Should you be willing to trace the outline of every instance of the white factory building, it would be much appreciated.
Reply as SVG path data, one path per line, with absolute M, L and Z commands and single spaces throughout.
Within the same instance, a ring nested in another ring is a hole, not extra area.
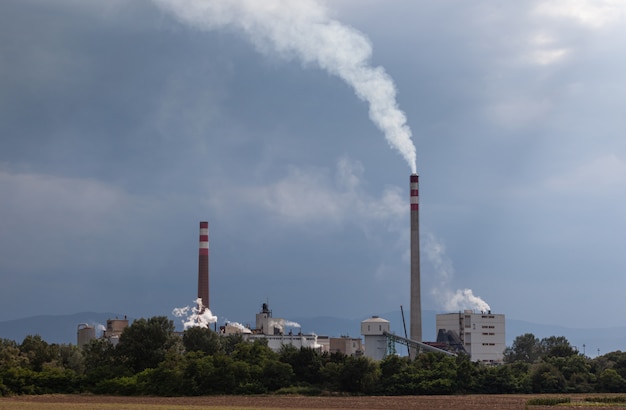
M 375 360 L 381 360 L 386 356 L 387 350 L 387 337 L 385 336 L 385 332 L 390 332 L 390 322 L 387 320 L 373 315 L 372 317 L 361 322 L 361 333 L 364 338 L 365 349 L 364 352 L 365 356 Z
M 269 309 L 267 303 L 263 303 L 261 312 L 256 314 L 256 326 L 253 330 L 238 324 L 231 323 L 220 327 L 220 333 L 225 335 L 232 334 L 241 334 L 244 340 L 252 341 L 259 339 L 267 340 L 268 347 L 274 351 L 278 352 L 284 346 L 292 346 L 299 349 L 306 348 L 321 349 L 322 345 L 318 344 L 316 333 L 304 334 L 298 328 L 296 332 L 292 331 L 295 324 L 285 319 L 272 317 L 272 313 Z M 286 331 L 290 326 L 292 329 Z
M 472 361 L 482 362 L 486 364 L 493 364 L 502 363 L 503 359 L 503 354 L 506 347 L 505 334 L 505 314 L 494 314 L 490 311 L 477 313 L 472 310 L 464 310 L 466 311 L 456 313 L 438 314 L 436 317 L 436 328 L 439 342 L 441 337 L 447 333 L 458 341 L 470 356 Z

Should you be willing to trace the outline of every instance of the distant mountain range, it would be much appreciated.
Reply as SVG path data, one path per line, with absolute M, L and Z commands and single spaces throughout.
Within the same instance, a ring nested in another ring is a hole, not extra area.
M 506 318 L 506 344 L 510 347 L 517 336 L 530 332 L 540 339 L 551 336 L 565 336 L 570 343 L 588 356 L 593 357 L 617 350 L 626 351 L 626 327 L 598 328 L 570 328 L 557 325 L 547 325 Z M 107 319 L 124 318 L 124 314 L 83 312 L 70 315 L 43 315 L 14 320 L 0 321 L 0 338 L 9 339 L 21 342 L 25 336 L 38 334 L 49 343 L 77 343 L 77 326 L 85 323 L 91 325 L 105 325 Z M 304 333 L 315 333 L 319 335 L 360 337 L 360 322 L 368 317 L 351 319 L 334 317 L 308 317 L 294 318 L 285 318 L 298 323 Z M 436 338 L 436 314 L 441 312 L 423 311 L 423 340 L 433 342 Z M 404 337 L 401 313 L 399 310 L 378 315 L 391 322 L 391 331 Z M 180 318 L 171 317 L 177 327 L 180 327 Z M 128 317 L 130 324 L 135 319 Z

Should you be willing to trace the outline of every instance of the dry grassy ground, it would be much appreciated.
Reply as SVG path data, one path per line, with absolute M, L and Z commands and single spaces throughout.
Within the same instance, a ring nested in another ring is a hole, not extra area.
M 39 409 L 129 409 L 174 410 L 200 408 L 209 409 L 374 409 L 426 409 L 430 410 L 447 409 L 481 410 L 488 409 L 506 410 L 511 409 L 525 409 L 527 401 L 534 397 L 550 397 L 531 395 L 477 395 L 455 396 L 411 396 L 389 397 L 321 397 L 286 396 L 216 396 L 167 398 L 157 397 L 121 397 L 78 395 L 45 395 L 41 396 L 24 396 L 0 398 L 0 409 L 24 410 Z M 535 410 L 548 409 L 581 408 L 582 403 L 578 402 L 566 407 L 534 406 L 527 407 Z M 559 397 L 571 397 L 575 402 L 590 395 L 560 395 Z M 594 409 L 615 408 L 608 406 L 594 407 Z

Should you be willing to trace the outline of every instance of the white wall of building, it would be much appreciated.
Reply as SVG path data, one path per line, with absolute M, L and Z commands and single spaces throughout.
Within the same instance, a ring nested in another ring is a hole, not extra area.
M 505 330 L 505 314 L 494 314 L 490 312 L 482 312 L 476 313 L 470 310 L 458 313 L 438 314 L 436 318 L 436 329 L 438 334 L 440 329 L 451 330 L 455 331 L 463 342 L 466 350 L 470 355 L 472 361 L 477 361 L 487 363 L 501 363 L 503 360 L 503 354 L 506 347 Z
M 266 339 L 268 343 L 268 347 L 275 352 L 279 352 L 283 346 L 292 346 L 298 349 L 303 347 L 306 348 L 319 349 L 321 346 L 317 344 L 317 337 L 315 334 L 285 335 L 275 335 L 253 334 L 242 334 L 244 340 L 253 341 L 259 339 Z
M 385 357 L 387 349 L 387 343 L 386 336 L 384 336 L 384 332 L 390 332 L 390 322 L 376 316 L 372 317 L 361 322 L 361 333 L 364 337 L 365 348 L 364 351 L 364 355 L 375 360 L 381 360 Z

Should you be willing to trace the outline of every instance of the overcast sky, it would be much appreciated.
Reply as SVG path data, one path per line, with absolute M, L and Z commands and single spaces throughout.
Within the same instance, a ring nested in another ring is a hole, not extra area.
M 134 317 L 170 314 L 173 308 L 192 304 L 197 292 L 198 221 L 210 221 L 210 308 L 220 319 L 249 323 L 266 300 L 277 317 L 333 316 L 355 318 L 392 311 L 409 305 L 409 162 L 383 129 L 389 116 L 396 118 L 392 129 L 411 130 L 420 178 L 420 207 L 423 310 L 453 311 L 470 306 L 454 296 L 466 289 L 509 318 L 574 327 L 626 326 L 626 137 L 626 4 L 619 0 L 490 1 L 340 0 L 321 2 L 230 1 L 205 3 L 216 9 L 204 10 L 200 1 L 141 0 L 3 0 L 0 9 L 0 321 L 42 314 L 64 314 L 84 311 L 117 312 Z M 361 59 L 355 64 L 396 84 L 384 97 L 398 103 L 377 122 L 367 92 L 356 90 L 349 65 L 353 54 Z

